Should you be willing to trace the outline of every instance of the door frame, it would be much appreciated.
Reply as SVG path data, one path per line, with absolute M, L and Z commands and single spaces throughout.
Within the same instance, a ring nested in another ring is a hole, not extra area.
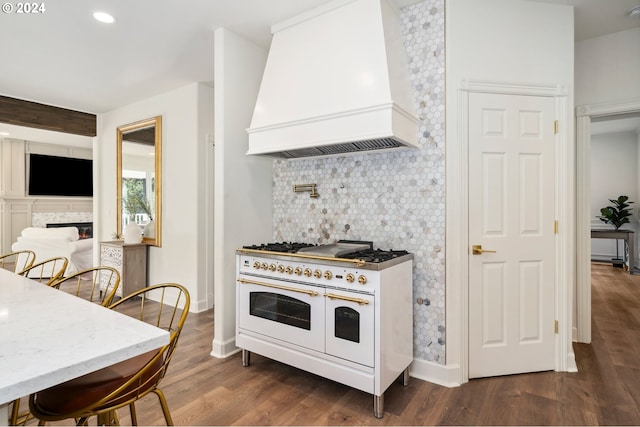
M 469 281 L 469 244 L 468 221 L 469 217 L 468 194 L 468 104 L 469 94 L 473 92 L 514 95 L 544 96 L 554 98 L 556 118 L 560 124 L 556 139 L 556 156 L 555 211 L 559 225 L 556 237 L 556 247 L 558 255 L 555 268 L 555 317 L 559 323 L 555 344 L 555 371 L 576 371 L 575 358 L 572 347 L 572 299 L 575 265 L 574 230 L 575 204 L 574 189 L 575 151 L 573 142 L 573 115 L 569 114 L 570 101 L 567 88 L 559 85 L 522 84 L 507 82 L 496 82 L 480 80 L 463 80 L 460 84 L 455 132 L 455 136 L 448 140 L 446 146 L 447 165 L 446 170 L 446 249 L 445 266 L 447 282 L 446 303 L 447 345 L 446 362 L 448 367 L 457 373 L 457 380 L 461 383 L 468 382 L 469 349 L 468 344 L 469 332 L 468 321 L 469 299 L 468 285 Z
M 578 215 L 576 217 L 576 323 L 573 335 L 578 342 L 591 343 L 591 239 L 590 235 L 591 225 L 590 211 L 591 163 L 591 123 L 593 119 L 623 114 L 640 112 L 640 98 L 626 101 L 577 106 L 576 111 L 576 207 Z

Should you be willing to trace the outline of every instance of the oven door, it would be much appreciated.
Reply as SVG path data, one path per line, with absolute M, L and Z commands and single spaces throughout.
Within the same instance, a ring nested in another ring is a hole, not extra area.
M 262 335 L 317 351 L 324 352 L 324 301 L 322 289 L 295 283 L 284 282 L 263 278 L 256 278 L 243 276 L 237 279 L 238 317 L 238 326 L 240 330 Z
M 325 345 L 326 353 L 344 359 L 370 367 L 374 367 L 374 296 L 343 291 L 327 289 L 325 293 L 326 319 L 326 341 Z

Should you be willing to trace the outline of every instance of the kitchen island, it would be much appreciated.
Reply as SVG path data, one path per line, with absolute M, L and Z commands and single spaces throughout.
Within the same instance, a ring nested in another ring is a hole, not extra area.
M 8 407 L 13 400 L 117 363 L 160 347 L 169 343 L 169 333 L 164 330 L 82 299 L 6 270 L 0 268 L 0 425 L 8 425 Z

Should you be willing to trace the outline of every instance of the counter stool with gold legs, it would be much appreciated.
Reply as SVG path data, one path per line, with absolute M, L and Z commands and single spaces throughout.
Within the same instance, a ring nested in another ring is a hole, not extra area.
M 120 274 L 115 268 L 106 266 L 98 266 L 89 268 L 61 278 L 54 282 L 50 286 L 73 294 L 77 296 L 90 301 L 99 303 L 104 306 L 108 306 L 112 301 L 116 293 L 120 283 Z
M 173 282 L 148 287 L 137 291 L 112 304 L 109 308 L 170 331 L 170 342 L 158 350 L 154 350 L 111 366 L 30 395 L 29 404 L 31 414 L 40 420 L 40 425 L 47 421 L 57 421 L 75 417 L 78 425 L 84 425 L 90 416 L 98 416 L 98 425 L 109 425 L 120 424 L 117 409 L 128 406 L 131 414 L 131 425 L 138 425 L 134 402 L 150 393 L 156 394 L 160 402 L 167 425 L 174 425 L 164 394 L 159 387 L 159 383 L 165 375 L 189 310 L 190 298 L 186 288 Z
M 68 259 L 65 257 L 54 257 L 36 263 L 17 273 L 19 274 L 48 285 L 50 286 L 63 276 L 66 270 L 68 263 Z
M 17 273 L 33 265 L 35 260 L 36 256 L 35 252 L 28 250 L 21 250 L 0 255 L 0 268 L 8 269 Z

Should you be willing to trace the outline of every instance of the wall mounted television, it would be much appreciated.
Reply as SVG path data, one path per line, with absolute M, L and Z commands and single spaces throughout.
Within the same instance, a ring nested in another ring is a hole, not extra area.
M 27 167 L 28 175 L 28 196 L 58 196 L 89 197 L 93 197 L 93 169 L 92 160 L 36 154 L 29 154 Z

